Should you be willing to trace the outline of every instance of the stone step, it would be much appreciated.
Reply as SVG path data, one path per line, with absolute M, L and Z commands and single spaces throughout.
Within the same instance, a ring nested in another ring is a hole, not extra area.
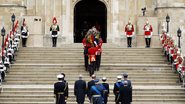
M 35 64 L 33 63 L 42 64 L 48 64 L 46 63 L 51 64 L 51 63 L 58 64 L 62 63 L 65 64 L 69 64 L 67 63 L 76 64 L 83 64 L 84 62 L 83 60 L 79 61 L 80 60 L 59 60 L 61 61 L 53 60 L 52 61 L 46 60 L 20 60 L 22 61 L 18 60 L 16 62 L 18 65 L 19 63 L 23 64 L 30 63 Z M 112 60 L 107 60 L 109 61 L 104 61 L 100 63 L 103 64 L 134 64 L 132 63 L 137 64 L 164 64 L 167 62 L 163 61 L 146 61 L 148 60 L 144 61 L 139 61 L 135 60 L 133 61 L 127 60 L 129 61 L 123 60 L 125 61 L 114 60 L 116 61 Z
M 145 103 L 150 104 L 184 104 L 184 102 L 180 101 L 179 102 L 175 101 L 166 102 L 164 101 L 156 101 L 152 100 L 154 101 L 149 101 L 141 102 L 143 101 L 132 102 L 132 104 L 147 104 Z M 0 104 L 54 104 L 54 102 L 13 102 L 9 101 L 11 102 L 3 102 Z M 75 101 L 71 102 L 72 101 L 69 102 L 68 100 L 67 104 L 76 104 L 76 102 Z M 108 102 L 108 104 L 115 104 L 115 102 Z M 89 102 L 84 102 L 84 104 L 89 104 Z
M 8 102 L 10 101 L 13 102 L 11 101 L 20 102 L 44 102 L 42 101 L 49 102 L 54 102 L 54 98 L 0 98 L 0 101 L 4 102 Z M 180 102 L 184 102 L 185 100 L 184 98 L 176 98 L 178 99 L 174 98 L 165 98 L 167 99 L 159 98 L 139 98 L 138 96 L 138 99 L 133 99 L 133 102 L 137 102 L 140 101 L 145 102 L 146 100 L 146 102 L 150 101 L 165 102 L 175 101 Z M 70 101 L 75 101 L 75 97 L 74 99 L 67 99 Z M 114 99 L 112 99 L 108 101 L 113 102 L 114 102 Z M 88 100 L 89 99 L 86 99 L 86 103 Z
M 45 81 L 35 81 L 29 80 L 31 81 L 5 81 L 7 82 L 2 84 L 8 85 L 13 84 L 11 85 L 16 84 L 25 85 L 40 84 L 46 85 L 51 84 L 52 85 L 56 80 L 44 82 Z M 132 81 L 132 84 L 135 85 L 179 85 L 179 86 L 181 85 L 177 83 L 178 79 L 177 81 L 169 81 L 171 82 L 167 81 L 161 81 L 163 82 L 155 81 L 150 81 L 146 82 L 142 81 L 141 82 L 135 81 L 137 82 Z M 69 85 L 74 85 L 74 81 L 69 81 L 69 83 L 68 81 Z M 109 82 L 110 85 L 113 85 L 115 81 L 113 82 Z

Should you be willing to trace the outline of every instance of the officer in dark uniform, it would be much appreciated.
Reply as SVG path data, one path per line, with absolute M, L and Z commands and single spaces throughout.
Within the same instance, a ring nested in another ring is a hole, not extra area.
M 129 74 L 125 73 L 123 75 L 124 80 L 122 81 L 127 81 L 128 83 L 128 85 L 131 89 L 132 87 L 132 85 L 130 80 L 128 80 L 128 75 Z
M 88 84 L 87 89 L 87 95 L 90 101 L 91 98 L 90 97 L 90 90 L 93 85 L 95 85 L 95 84 L 94 80 L 96 79 L 96 75 L 93 74 L 91 77 L 92 77 L 92 80 L 88 82 L 87 86 Z
M 107 78 L 106 80 L 106 77 L 103 77 L 102 80 L 103 83 L 99 85 L 101 85 L 103 89 L 103 92 L 104 104 L 107 104 L 109 93 L 109 85 L 110 84 L 106 83 Z
M 120 91 L 120 96 L 121 104 L 131 104 L 132 100 L 132 90 L 128 85 L 128 81 L 124 81 L 124 85 L 120 87 L 119 93 Z
M 54 92 L 56 100 L 56 104 L 66 104 L 66 101 L 68 97 L 68 83 L 66 82 L 64 82 L 64 76 L 60 74 L 57 76 L 57 77 L 59 81 L 54 84 Z
M 113 92 L 115 96 L 115 103 L 118 104 L 119 104 L 120 101 L 121 103 L 120 97 L 119 90 L 122 85 L 123 87 L 122 76 L 117 76 L 117 81 L 114 85 Z
M 79 104 L 84 104 L 86 92 L 86 83 L 83 79 L 82 81 L 82 75 L 80 75 L 79 78 L 80 79 L 76 81 L 74 87 L 74 94 L 76 97 L 76 102 Z
M 91 103 L 96 104 L 103 104 L 104 103 L 103 99 L 104 101 L 103 96 L 103 89 L 99 83 L 98 85 L 99 79 L 96 79 L 95 81 L 94 79 L 95 85 L 91 87 L 90 92 Z

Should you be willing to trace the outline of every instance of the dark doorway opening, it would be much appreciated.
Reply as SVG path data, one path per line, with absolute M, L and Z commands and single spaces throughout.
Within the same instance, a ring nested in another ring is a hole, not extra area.
M 92 26 L 96 26 L 99 27 L 100 33 L 101 31 L 101 36 L 103 40 L 104 43 L 108 42 L 107 41 L 107 9 L 104 3 L 98 0 L 83 0 L 79 2 L 75 5 L 74 12 L 74 42 L 77 43 L 81 43 L 83 38 L 84 38 L 86 31 L 88 31 Z

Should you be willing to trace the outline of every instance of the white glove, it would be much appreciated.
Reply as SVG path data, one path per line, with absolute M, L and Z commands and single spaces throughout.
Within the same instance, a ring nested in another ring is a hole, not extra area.
M 151 32 L 151 36 L 153 36 L 153 32 Z
M 126 32 L 125 31 L 125 36 L 127 36 Z
M 52 31 L 50 31 L 51 36 L 52 35 Z
M 58 35 L 61 33 L 58 31 L 57 34 Z

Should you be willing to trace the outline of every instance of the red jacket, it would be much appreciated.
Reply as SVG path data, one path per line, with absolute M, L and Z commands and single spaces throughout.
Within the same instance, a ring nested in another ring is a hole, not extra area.
M 98 49 L 97 47 L 92 47 L 88 49 L 89 58 L 90 62 L 96 61 L 96 53 Z
M 147 25 L 144 26 L 145 35 L 147 36 L 151 35 L 151 32 L 153 32 L 152 26 L 150 24 L 148 29 Z
M 128 26 L 130 25 L 128 23 L 125 27 L 126 36 L 127 35 L 132 35 L 134 31 L 134 27 L 133 24 L 130 31 Z

